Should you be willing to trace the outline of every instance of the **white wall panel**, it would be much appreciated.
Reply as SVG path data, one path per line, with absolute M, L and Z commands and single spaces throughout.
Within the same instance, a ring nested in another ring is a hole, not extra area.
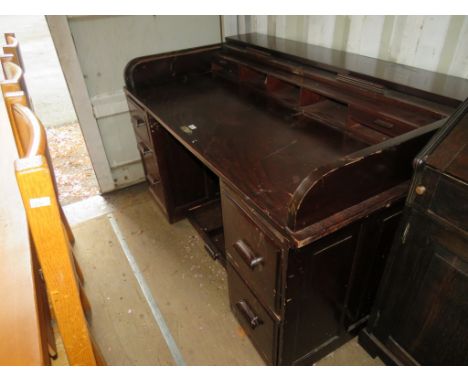
M 123 92 L 125 65 L 135 57 L 218 43 L 221 41 L 219 16 L 83 16 L 81 17 L 68 17 L 68 23 L 87 90 L 114 182 L 116 187 L 122 187 L 143 180 L 144 176 Z M 237 25 L 237 18 L 233 18 Z
M 453 60 L 446 60 L 449 65 L 448 72 L 466 78 L 468 77 L 468 17 L 463 17 L 463 22 L 459 33 L 457 33 L 457 29 L 453 34 L 458 35 L 457 43 L 453 51 Z M 452 25 L 462 18 L 462 16 L 457 16 L 453 17 Z

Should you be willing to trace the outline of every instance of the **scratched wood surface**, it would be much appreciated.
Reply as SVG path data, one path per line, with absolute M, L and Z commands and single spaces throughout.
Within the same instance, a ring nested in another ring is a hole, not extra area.
M 157 110 L 157 114 L 179 139 L 183 141 L 207 162 L 212 165 L 217 174 L 221 174 L 239 187 L 254 200 L 284 225 L 286 221 L 288 205 L 292 195 L 302 181 L 311 171 L 367 146 L 361 142 L 339 131 L 327 128 L 321 123 L 281 116 L 267 110 L 263 104 L 241 98 L 237 93 L 208 77 L 200 77 L 184 83 L 174 83 L 163 92 L 153 91 L 142 97 L 151 110 Z M 193 124 L 197 128 L 188 134 L 179 128 Z M 208 119 L 206 109 L 210 110 Z

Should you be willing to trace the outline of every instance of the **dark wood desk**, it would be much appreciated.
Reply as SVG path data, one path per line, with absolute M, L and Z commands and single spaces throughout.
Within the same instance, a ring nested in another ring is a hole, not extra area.
M 125 69 L 126 90 L 132 121 L 150 190 L 171 223 L 187 216 L 205 240 L 208 252 L 227 267 L 232 311 L 264 359 L 271 364 L 311 364 L 350 339 L 366 322 L 394 232 L 398 224 L 412 171 L 411 161 L 460 102 L 456 95 L 468 91 L 467 81 L 444 76 L 445 80 L 458 86 L 453 92 L 436 92 L 424 82 L 398 81 L 402 72 L 414 73 L 425 78 L 441 75 L 387 63 L 378 65 L 387 75 L 369 77 L 369 57 L 363 74 L 348 68 L 342 54 L 320 48 L 321 54 L 314 60 L 303 52 L 314 52 L 318 47 L 294 50 L 297 43 L 255 35 L 228 38 L 225 44 L 133 59 Z M 390 81 L 391 66 L 400 74 Z M 352 62 L 360 63 L 358 55 Z

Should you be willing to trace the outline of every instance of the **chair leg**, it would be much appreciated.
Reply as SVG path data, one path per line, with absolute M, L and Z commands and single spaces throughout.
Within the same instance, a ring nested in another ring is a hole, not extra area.
M 34 274 L 37 296 L 39 314 L 41 318 L 41 328 L 42 336 L 46 342 L 47 346 L 47 352 L 51 359 L 57 359 L 57 350 L 55 337 L 52 325 L 52 317 L 49 303 L 47 295 L 46 286 L 41 273 L 35 249 L 33 244 L 33 254 L 32 258 L 33 260 Z M 45 349 L 43 353 L 46 353 Z
M 52 320 L 51 309 L 47 298 L 46 296 L 45 306 L 46 304 L 45 311 L 45 315 L 48 323 L 47 328 L 48 347 L 49 355 L 53 360 L 57 359 L 58 355 L 55 336 L 52 325 Z
M 67 235 L 69 241 L 72 246 L 75 242 L 74 234 L 73 233 L 67 219 L 65 214 L 61 205 L 59 205 L 60 216 Z
M 84 290 L 80 284 L 79 287 L 79 291 L 81 304 L 86 317 L 89 320 L 91 320 L 92 314 L 92 309 L 87 296 Z
M 91 337 L 93 351 L 96 359 L 96 362 L 97 366 L 107 366 L 107 364 L 98 345 L 95 341 L 93 337 Z
M 85 284 L 83 273 L 79 264 L 77 260 L 73 251 L 74 250 L 71 250 L 72 254 L 72 257 L 76 274 L 81 285 L 82 286 L 84 286 L 84 282 Z
M 38 157 L 20 159 L 15 161 L 15 173 L 37 255 L 48 291 L 51 303 L 67 357 L 70 365 L 97 365 L 92 344 L 91 337 L 81 301 L 79 285 L 70 250 L 70 242 L 63 228 L 63 224 L 60 218 L 60 211 L 49 169 L 45 157 L 37 156 Z M 49 205 L 41 205 L 41 208 L 34 208 L 29 201 L 34 198 L 43 198 L 47 194 Z

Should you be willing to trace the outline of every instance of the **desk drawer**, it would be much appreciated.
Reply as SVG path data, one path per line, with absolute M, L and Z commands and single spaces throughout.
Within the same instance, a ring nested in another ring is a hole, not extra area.
M 231 310 L 257 350 L 268 364 L 275 364 L 276 359 L 277 322 L 272 318 L 258 301 L 231 265 L 228 262 L 227 269 Z
M 127 97 L 127 101 L 128 103 L 131 121 L 135 132 L 138 137 L 143 140 L 147 147 L 151 147 L 151 142 L 147 122 L 146 115 L 145 111 L 135 104 L 132 100 Z
M 244 211 L 231 200 L 229 196 L 222 194 L 222 208 L 225 237 L 225 246 L 227 259 L 264 304 L 275 311 L 277 307 L 278 270 L 281 257 L 281 251 L 259 227 L 246 215 Z

